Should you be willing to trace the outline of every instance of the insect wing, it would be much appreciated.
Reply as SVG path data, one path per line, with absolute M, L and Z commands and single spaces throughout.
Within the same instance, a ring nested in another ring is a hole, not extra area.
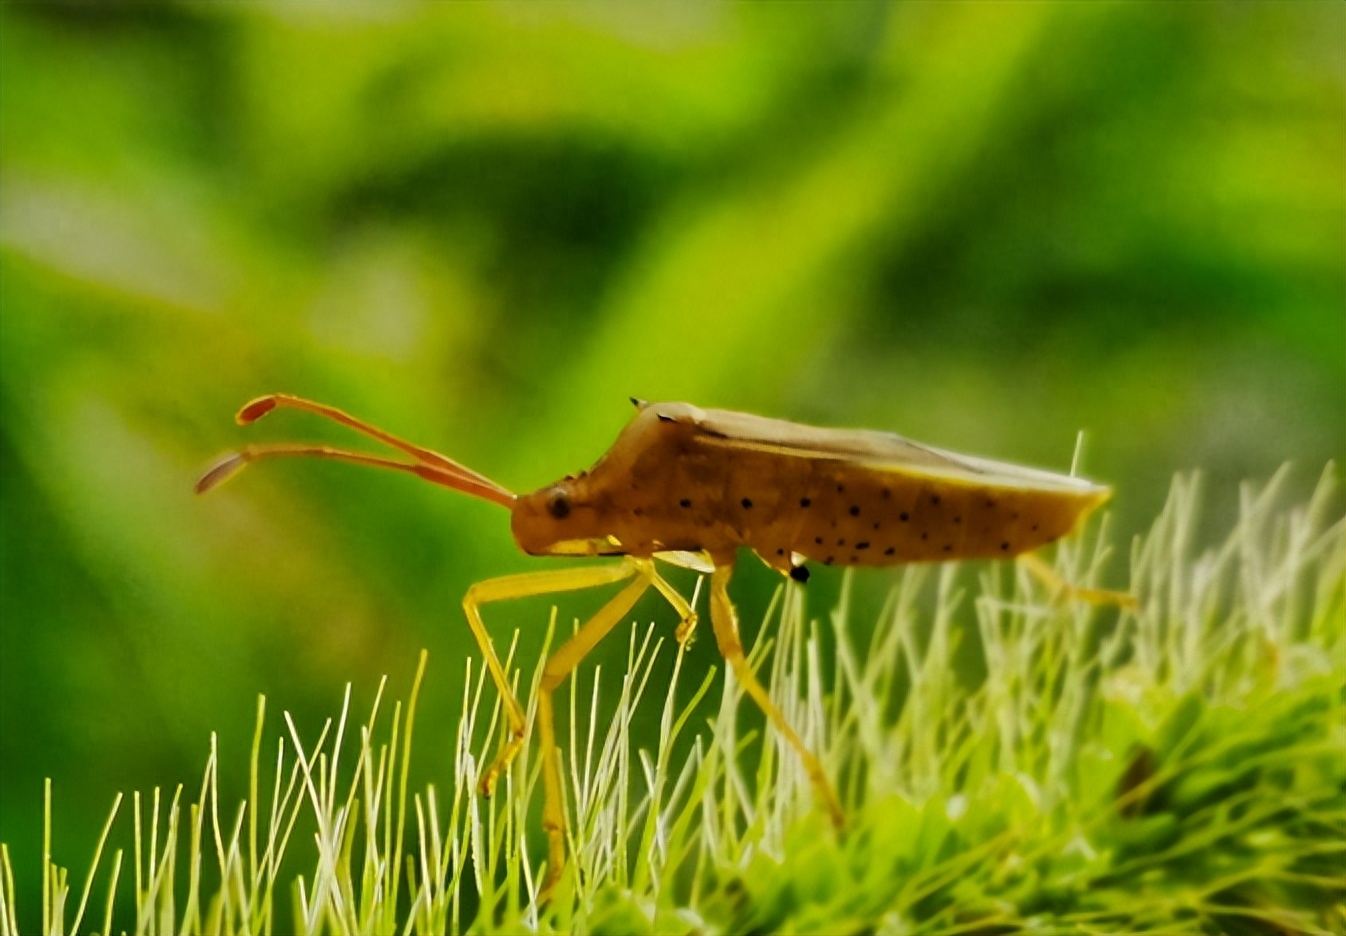
M 696 426 L 706 443 L 738 450 L 764 451 L 778 456 L 851 461 L 872 469 L 903 475 L 1031 490 L 1082 494 L 1105 491 L 1104 487 L 1084 479 L 988 459 L 964 455 L 921 444 L 890 432 L 822 428 L 730 411 L 701 409 L 685 404 L 660 405 L 661 416 Z
M 705 574 L 710 574 L 714 572 L 715 566 L 709 555 L 703 552 L 679 551 L 663 551 L 654 553 L 654 557 L 672 565 Z

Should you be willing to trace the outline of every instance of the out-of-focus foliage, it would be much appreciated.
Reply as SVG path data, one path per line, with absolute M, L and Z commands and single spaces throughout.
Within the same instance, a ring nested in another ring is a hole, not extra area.
M 268 466 L 199 501 L 190 482 L 211 456 L 246 439 L 350 439 L 290 413 L 243 432 L 228 422 L 236 405 L 261 392 L 286 390 L 333 402 L 525 491 L 593 462 L 630 414 L 625 397 L 674 398 L 818 423 L 888 428 L 950 448 L 1064 469 L 1078 428 L 1089 430 L 1085 471 L 1114 483 L 1123 533 L 1156 511 L 1173 470 L 1206 470 L 1217 504 L 1233 504 L 1234 482 L 1297 461 L 1304 484 L 1346 449 L 1345 7 L 1335 3 L 1087 4 L 208 4 L 0 5 L 0 589 L 0 835 L 19 855 L 36 853 L 41 777 L 54 777 L 59 845 L 86 841 L 114 791 L 196 775 L 202 739 L 218 728 L 224 751 L 246 751 L 256 692 L 311 722 L 347 679 L 409 672 L 422 645 L 440 674 L 421 712 L 447 708 L 462 657 L 475 652 L 457 606 L 471 581 L 538 566 L 515 552 L 502 511 L 395 477 L 312 463 Z M 745 566 L 734 593 L 756 621 L 772 576 Z M 499 634 L 546 617 L 542 600 L 492 615 Z M 587 613 L 597 596 L 564 600 L 562 619 Z M 446 763 L 421 728 L 423 770 Z M 819 575 L 812 607 L 824 610 L 836 580 Z M 36 888 L 36 864 L 18 863 L 21 892 Z

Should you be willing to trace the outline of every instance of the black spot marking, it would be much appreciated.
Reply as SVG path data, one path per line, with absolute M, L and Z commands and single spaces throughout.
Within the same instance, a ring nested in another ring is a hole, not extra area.
M 846 544 L 846 540 L 843 538 L 841 538 L 837 540 L 837 546 L 841 546 Z
M 815 537 L 815 544 L 822 544 L 823 540 L 822 537 Z
M 903 523 L 909 521 L 910 517 L 909 513 L 903 511 L 900 515 L 900 519 Z
M 1031 528 L 1033 531 L 1037 531 L 1039 529 L 1039 525 L 1035 523 L 1036 524 L 1032 524 Z
M 684 498 L 679 501 L 681 508 L 691 508 L 691 503 L 690 499 Z
M 962 519 L 961 516 L 955 516 L 952 521 L 956 524 L 960 524 Z
M 991 499 L 987 499 L 985 503 L 986 507 L 993 510 L 996 505 L 995 501 Z
M 852 555 L 849 560 L 849 563 L 853 565 L 858 563 L 858 556 Z
M 824 560 L 824 564 L 829 566 L 833 564 L 834 560 L 834 556 L 829 556 Z
M 643 508 L 637 507 L 633 509 L 633 515 L 638 517 L 643 515 Z
M 860 512 L 860 509 L 858 505 L 851 505 L 849 512 L 851 516 L 858 516 Z
M 836 488 L 838 493 L 844 492 L 845 488 L 843 484 L 838 484 Z
M 558 493 L 552 496 L 548 502 L 547 508 L 549 513 L 556 519 L 563 519 L 569 516 L 571 508 L 568 498 L 563 494 Z
M 864 550 L 869 548 L 870 544 L 868 541 L 864 541 L 855 543 L 855 550 Z
M 801 583 L 805 583 L 809 580 L 810 574 L 808 569 L 802 565 L 791 569 L 788 576 L 795 581 Z
M 872 529 L 876 530 L 880 529 L 880 525 L 877 521 L 872 524 Z
M 922 540 L 924 541 L 928 540 L 928 532 L 922 532 L 921 537 Z
M 807 497 L 800 498 L 799 504 L 801 508 L 808 508 L 811 504 L 811 499 Z
M 751 509 L 753 505 L 752 500 L 746 497 L 741 500 L 741 504 L 744 509 Z
M 891 493 L 889 488 L 884 487 L 881 492 L 882 497 L 886 499 L 889 498 Z
M 1010 543 L 1006 541 L 1007 542 L 1002 542 L 1000 547 L 1002 551 L 1008 551 Z
M 778 548 L 776 551 L 776 555 L 780 556 L 784 555 L 785 551 L 783 548 Z
M 933 505 L 940 505 L 940 495 L 932 495 L 930 500 Z
M 895 548 L 890 546 L 884 550 L 884 556 L 892 556 L 895 552 Z
M 952 547 L 950 544 L 946 544 L 943 548 L 944 553 L 945 552 L 950 552 L 952 551 Z

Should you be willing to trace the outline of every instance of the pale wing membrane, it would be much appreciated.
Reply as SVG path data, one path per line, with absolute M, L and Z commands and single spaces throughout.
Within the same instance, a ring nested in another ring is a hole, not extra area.
M 656 558 L 675 566 L 706 574 L 712 573 L 715 567 L 713 562 L 708 554 L 704 552 L 678 551 L 661 551 L 654 554 Z
M 896 434 L 871 430 L 847 430 L 820 428 L 729 411 L 687 409 L 673 417 L 698 426 L 708 444 L 740 450 L 749 449 L 781 456 L 852 461 L 876 470 L 902 474 L 1043 490 L 1079 492 L 1101 491 L 1105 488 L 1087 480 L 998 461 L 953 453 L 912 441 Z

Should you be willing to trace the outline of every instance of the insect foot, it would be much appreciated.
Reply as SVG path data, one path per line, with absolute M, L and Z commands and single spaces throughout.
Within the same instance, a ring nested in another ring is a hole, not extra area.
M 696 613 L 692 612 L 682 619 L 675 632 L 675 638 L 680 647 L 685 647 L 690 646 L 695 636 L 695 632 L 698 622 L 698 617 Z
M 478 786 L 479 794 L 488 798 L 493 795 L 499 776 L 507 770 L 523 744 L 526 733 L 522 730 L 511 730 L 510 736 L 495 759 L 480 780 Z

